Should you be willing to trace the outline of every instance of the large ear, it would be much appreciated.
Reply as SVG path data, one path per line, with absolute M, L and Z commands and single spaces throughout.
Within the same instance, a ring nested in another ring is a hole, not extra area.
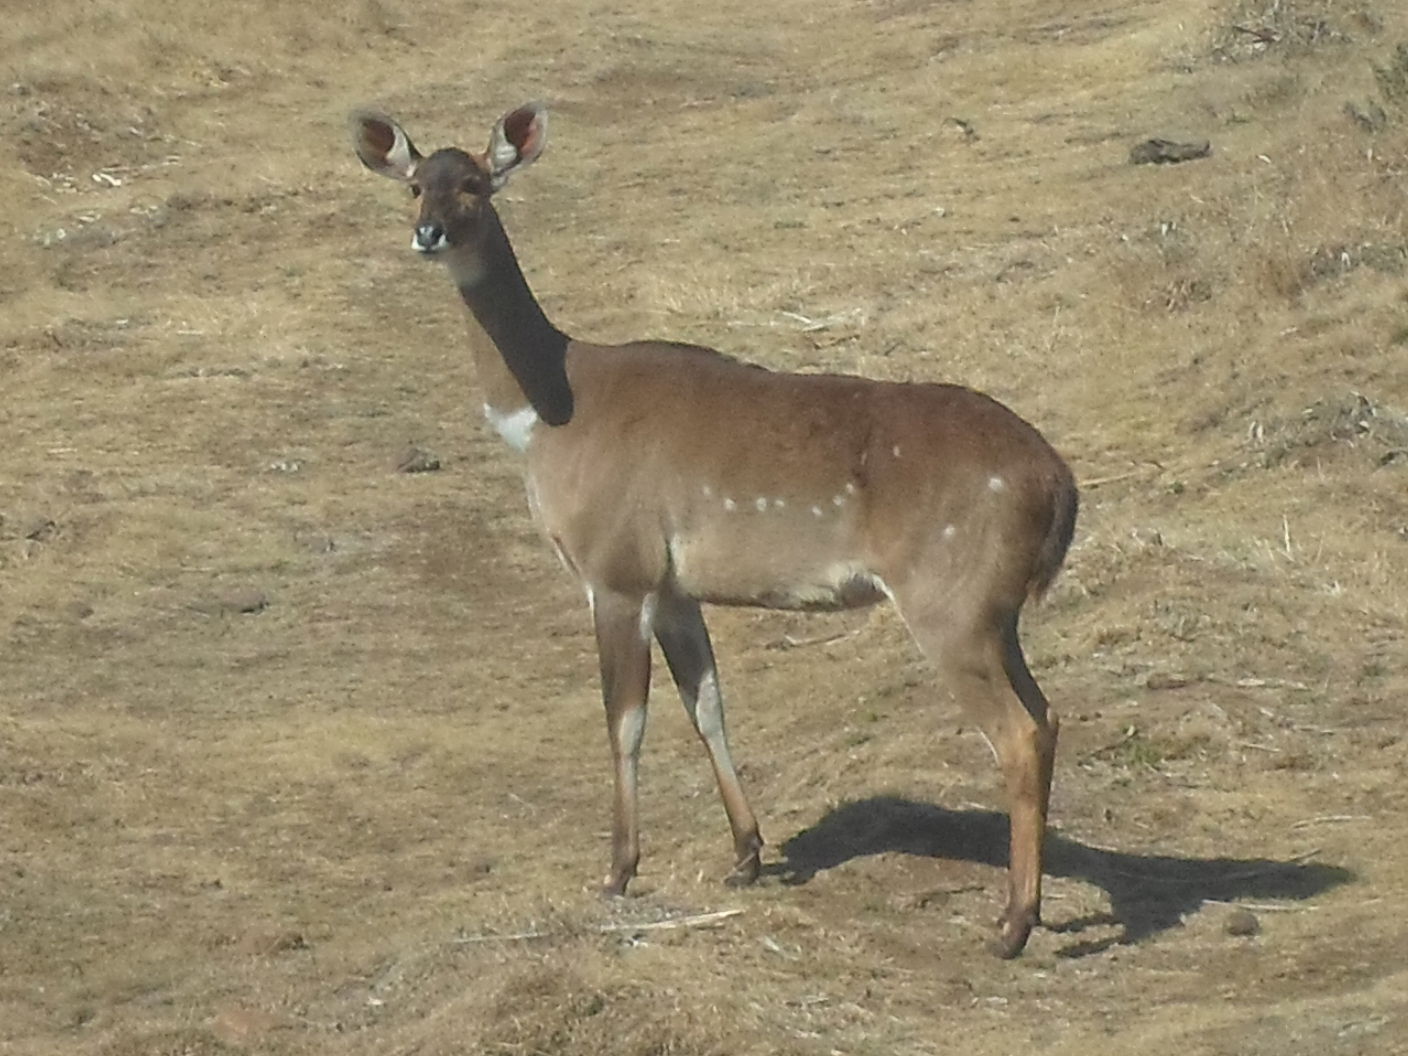
M 393 179 L 408 180 L 422 157 L 399 124 L 389 117 L 375 111 L 355 111 L 349 121 L 355 150 L 360 160 L 371 171 Z
M 526 104 L 504 115 L 495 126 L 492 132 L 486 156 L 493 188 L 498 190 L 515 170 L 532 162 L 539 156 L 545 144 L 547 128 L 547 112 L 543 104 L 535 102 Z

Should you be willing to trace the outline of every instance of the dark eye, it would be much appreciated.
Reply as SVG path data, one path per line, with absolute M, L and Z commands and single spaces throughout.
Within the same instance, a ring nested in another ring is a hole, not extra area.
M 474 179 L 466 179 L 461 186 L 462 193 L 469 195 L 478 195 L 480 186 L 478 181 Z
M 417 185 L 412 184 L 409 189 L 412 197 L 417 199 L 421 194 L 421 188 Z

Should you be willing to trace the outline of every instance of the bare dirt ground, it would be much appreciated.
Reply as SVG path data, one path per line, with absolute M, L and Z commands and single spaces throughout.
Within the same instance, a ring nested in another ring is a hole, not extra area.
M 1408 8 L 1385 0 L 1059 0 L 486 5 L 445 0 L 365 0 L 339 5 L 100 0 L 6 9 L 0 59 L 0 685 L 0 1051 L 17 1054 L 594 1053 L 1408 1053 L 1408 738 L 1408 283 Z M 770 844 L 768 877 L 750 891 L 723 889 L 730 844 L 706 762 L 663 685 L 643 763 L 645 860 L 634 898 L 600 901 L 610 783 L 588 623 L 578 592 L 533 532 L 512 456 L 481 423 L 458 302 L 443 272 L 412 258 L 405 193 L 361 170 L 345 141 L 345 111 L 374 103 L 400 116 L 423 146 L 480 146 L 500 112 L 536 97 L 554 114 L 547 156 L 511 186 L 502 209 L 532 283 L 560 326 L 596 341 L 658 336 L 704 342 L 773 367 L 961 381 L 994 393 L 1040 426 L 1079 471 L 1085 507 L 1066 575 L 1027 621 L 1031 658 L 1063 720 L 1046 919 L 1022 960 L 1003 964 L 981 950 L 1001 897 L 1004 822 L 993 765 L 888 611 L 819 618 L 732 611 L 713 614 L 738 756 Z M 1177 166 L 1129 165 L 1129 149 L 1149 136 L 1211 140 L 1211 156 Z M 413 446 L 439 459 L 438 472 L 397 469 Z M 709 923 L 650 930 L 645 923 L 731 910 Z

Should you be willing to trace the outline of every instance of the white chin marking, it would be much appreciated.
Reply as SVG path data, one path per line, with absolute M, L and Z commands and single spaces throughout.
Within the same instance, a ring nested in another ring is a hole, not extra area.
M 503 413 L 486 404 L 484 410 L 486 418 L 507 444 L 516 451 L 521 453 L 526 451 L 531 441 L 533 430 L 540 420 L 535 410 L 530 406 L 526 406 L 512 412 Z
M 448 242 L 442 234 L 434 243 L 428 246 L 421 243 L 415 234 L 413 234 L 411 245 L 413 249 L 423 256 L 430 257 L 448 248 Z

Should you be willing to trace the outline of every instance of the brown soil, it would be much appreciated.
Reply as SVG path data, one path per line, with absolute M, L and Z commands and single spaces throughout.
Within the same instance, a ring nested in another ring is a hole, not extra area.
M 1339 1054 L 1408 1052 L 1408 738 L 1408 285 L 1408 7 L 1385 0 L 1197 0 L 778 3 L 484 5 L 448 0 L 357 0 L 339 5 L 98 0 L 7 9 L 0 90 L 0 390 L 0 1052 L 20 1054 L 406 1053 Z M 663 685 L 644 763 L 645 862 L 634 898 L 600 901 L 610 783 L 589 628 L 578 591 L 534 534 L 512 454 L 480 422 L 457 299 L 443 273 L 412 258 L 404 193 L 360 169 L 345 138 L 346 111 L 377 104 L 402 118 L 423 146 L 480 146 L 500 112 L 533 97 L 554 113 L 548 155 L 505 192 L 504 216 L 544 307 L 569 332 L 604 342 L 650 335 L 702 342 L 773 367 L 962 381 L 995 394 L 1040 426 L 1079 471 L 1085 506 L 1066 575 L 1027 623 L 1032 662 L 1063 719 L 1044 928 L 1011 964 L 982 952 L 1002 889 L 1003 806 L 986 749 L 935 685 L 893 614 L 713 613 L 738 758 L 770 843 L 765 880 L 745 892 L 722 888 L 730 844 L 707 764 Z M 1212 142 L 1211 156 L 1175 165 L 1129 165 L 1130 149 L 1150 138 Z M 722 909 L 738 914 L 669 929 L 641 925 Z

